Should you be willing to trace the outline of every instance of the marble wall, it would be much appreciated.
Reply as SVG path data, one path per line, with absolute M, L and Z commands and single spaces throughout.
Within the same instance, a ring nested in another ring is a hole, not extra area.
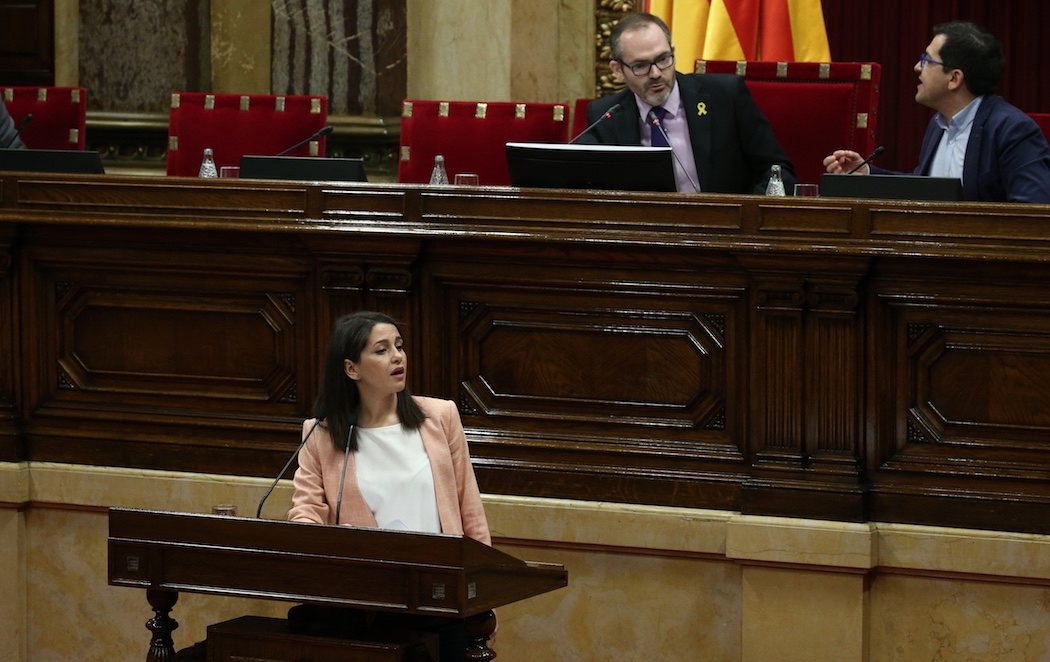
M 90 111 L 165 112 L 171 90 L 327 95 L 332 115 L 397 117 L 405 97 L 452 100 L 564 102 L 595 95 L 595 6 L 575 0 L 270 0 L 160 0 L 141 4 L 119 0 L 55 0 L 57 84 L 86 86 Z
M 205 90 L 211 81 L 210 28 L 210 0 L 154 0 L 150 2 L 129 2 L 125 0 L 81 0 L 77 9 L 79 28 L 76 52 L 79 66 L 78 84 L 88 89 L 89 110 L 140 112 L 167 111 L 172 90 Z M 56 57 L 73 50 L 71 44 L 65 43 L 56 48 Z M 56 26 L 69 23 L 56 15 Z M 57 8 L 70 13 L 72 7 L 61 5 Z M 69 65 L 59 62 L 58 70 Z
M 500 624 L 494 646 L 502 661 L 698 659 L 724 661 L 886 662 L 987 660 L 1030 662 L 1050 659 L 1050 536 L 871 523 L 859 524 L 744 516 L 738 513 L 490 495 L 484 497 L 497 547 L 520 558 L 565 564 L 570 586 L 499 609 Z M 0 659 L 18 662 L 78 659 L 142 659 L 150 639 L 144 623 L 151 615 L 142 590 L 108 586 L 106 564 L 107 506 L 207 512 L 218 503 L 233 502 L 242 514 L 251 514 L 268 481 L 261 479 L 41 463 L 0 464 L 0 564 L 8 571 L 0 575 Z M 289 604 L 182 594 L 171 615 L 181 624 L 174 634 L 178 647 L 202 640 L 207 625 L 244 614 L 281 616 Z M 281 519 L 290 499 L 289 486 L 283 483 L 268 501 L 263 516 Z
M 594 44 L 595 16 L 593 3 L 574 0 L 493 0 L 485 2 L 470 0 L 408 0 L 408 97 L 423 99 L 556 102 L 565 102 L 594 95 Z
M 405 0 L 272 0 L 272 89 L 275 94 L 307 94 L 328 96 L 330 114 L 397 116 L 406 90 L 406 15 Z

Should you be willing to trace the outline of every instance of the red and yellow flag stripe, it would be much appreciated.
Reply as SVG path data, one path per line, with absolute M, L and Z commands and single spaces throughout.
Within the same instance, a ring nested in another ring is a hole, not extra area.
M 671 29 L 679 71 L 691 72 L 695 59 L 829 62 L 830 53 L 820 0 L 648 0 L 645 4 L 648 11 L 661 17 Z

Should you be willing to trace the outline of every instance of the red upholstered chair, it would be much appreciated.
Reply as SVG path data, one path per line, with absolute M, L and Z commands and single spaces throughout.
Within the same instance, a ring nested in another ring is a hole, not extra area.
M 32 114 L 31 119 L 20 132 L 21 142 L 32 149 L 83 150 L 85 146 L 85 125 L 87 98 L 85 89 L 80 87 L 2 87 L 4 102 L 17 127 L 23 126 L 26 116 Z
M 566 104 L 497 102 L 405 100 L 403 104 L 400 142 L 399 183 L 428 183 L 437 153 L 443 155 L 450 180 L 457 173 L 469 172 L 478 174 L 480 185 L 506 185 L 510 183 L 505 146 L 507 142 L 531 142 L 564 143 L 568 140 L 569 117 Z
M 768 120 L 791 161 L 800 182 L 817 184 L 824 170 L 822 159 L 837 149 L 852 149 L 866 158 L 876 146 L 877 114 L 881 66 L 877 63 L 849 63 L 760 62 L 697 60 L 696 73 L 730 73 L 744 77 L 753 98 Z
M 217 168 L 239 165 L 240 157 L 245 154 L 271 156 L 277 154 L 323 128 L 327 121 L 327 98 L 322 96 L 286 96 L 183 92 L 172 94 L 169 116 L 169 141 L 167 155 L 167 175 L 197 176 L 204 150 L 211 147 Z M 325 141 L 323 137 L 292 152 L 291 156 L 316 156 L 325 154 Z
M 574 138 L 586 130 L 589 125 L 587 118 L 587 107 L 594 98 L 579 98 L 574 101 L 572 124 L 569 139 Z
M 1042 130 L 1048 141 L 1050 141 L 1050 113 L 1028 113 L 1029 117 L 1031 117 Z

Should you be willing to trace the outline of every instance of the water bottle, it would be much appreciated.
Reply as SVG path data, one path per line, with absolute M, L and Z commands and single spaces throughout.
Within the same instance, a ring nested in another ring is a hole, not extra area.
M 771 168 L 771 174 L 767 186 L 765 194 L 768 196 L 785 196 L 786 194 L 784 183 L 781 174 L 781 165 L 773 165 Z
M 218 178 L 218 173 L 213 156 L 213 152 L 211 148 L 205 148 L 203 158 L 199 172 L 199 177 L 204 178 Z
M 444 156 L 439 154 L 435 156 L 435 160 L 429 183 L 432 185 L 448 185 L 449 181 L 444 161 Z

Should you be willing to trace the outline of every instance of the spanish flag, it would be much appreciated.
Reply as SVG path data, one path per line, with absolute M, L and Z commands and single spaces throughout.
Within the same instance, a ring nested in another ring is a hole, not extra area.
M 673 42 L 676 48 L 677 70 L 692 73 L 695 59 L 724 60 L 829 62 L 830 53 L 820 0 L 648 0 L 646 4 L 648 11 L 662 18 L 671 29 Z

